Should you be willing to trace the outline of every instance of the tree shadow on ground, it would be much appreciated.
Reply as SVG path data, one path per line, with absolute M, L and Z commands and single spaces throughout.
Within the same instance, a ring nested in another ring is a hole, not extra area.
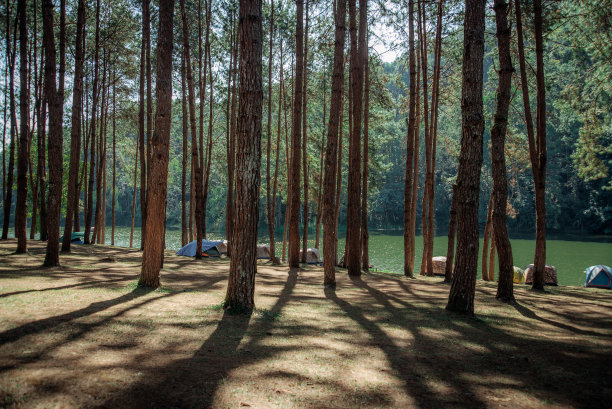
M 609 348 L 598 350 L 587 343 L 576 342 L 575 336 L 590 336 L 601 337 L 605 334 L 584 330 L 539 317 L 530 310 L 518 304 L 513 305 L 524 317 L 545 323 L 573 334 L 573 336 L 554 339 L 543 336 L 535 338 L 530 332 L 518 337 L 509 329 L 521 326 L 518 320 L 507 318 L 503 324 L 495 325 L 482 319 L 453 315 L 442 310 L 443 304 L 435 311 L 418 307 L 399 309 L 390 302 L 396 295 L 381 291 L 357 277 L 352 283 L 372 296 L 357 305 L 352 305 L 328 290 L 325 295 L 333 301 L 352 319 L 360 324 L 382 348 L 391 364 L 405 381 L 406 392 L 413 396 L 422 407 L 462 406 L 467 407 L 485 407 L 492 404 L 480 398 L 483 390 L 489 390 L 492 396 L 499 389 L 527 392 L 540 402 L 550 402 L 577 407 L 601 407 L 603 402 L 596 397 L 602 393 L 601 386 L 597 379 L 604 379 L 612 361 Z M 384 323 L 391 323 L 403 327 L 415 337 L 410 351 L 400 351 L 380 328 Z M 452 391 L 439 396 L 413 379 L 428 378 L 448 383 Z M 380 319 L 372 319 L 367 307 L 362 306 L 375 301 L 384 306 L 384 313 Z M 454 339 L 441 339 L 432 334 L 439 326 L 457 335 Z M 433 325 L 431 319 L 422 317 L 433 313 L 439 314 L 437 323 Z M 612 391 L 608 388 L 604 393 L 610 395 Z M 426 366 L 432 362 L 439 362 L 435 365 Z M 419 371 L 414 368 L 423 365 Z
M 257 360 L 265 359 L 277 352 L 274 348 L 260 348 L 257 355 L 252 354 L 252 350 L 261 338 L 267 336 L 274 325 L 274 320 L 261 319 L 252 324 L 252 310 L 245 313 L 232 313 L 225 310 L 216 328 L 191 358 L 177 361 L 166 367 L 154 369 L 160 375 L 153 384 L 145 377 L 144 382 L 138 382 L 128 389 L 101 404 L 99 408 L 113 407 L 134 408 L 189 408 L 193 407 L 204 408 L 213 406 L 215 393 L 218 387 L 233 369 Z M 298 278 L 298 269 L 291 269 L 281 292 L 270 311 L 271 315 L 280 313 L 282 309 L 290 300 Z M 240 350 L 239 347 L 248 330 L 251 338 Z

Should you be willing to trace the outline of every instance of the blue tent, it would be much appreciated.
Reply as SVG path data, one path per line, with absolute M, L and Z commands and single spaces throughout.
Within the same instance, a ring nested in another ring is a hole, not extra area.
M 83 242 L 84 232 L 75 232 L 71 233 L 71 244 L 83 244 Z M 59 243 L 63 242 L 63 236 L 61 236 L 59 241 L 61 242 Z
M 211 241 L 202 239 L 202 252 L 208 252 L 212 255 L 219 256 L 220 253 L 216 246 L 222 244 L 222 241 Z M 191 257 L 195 257 L 197 248 L 197 240 L 194 240 L 186 245 L 178 251 L 177 251 L 176 255 L 186 256 Z
M 604 265 L 597 265 L 586 268 L 586 280 L 584 286 L 587 287 L 592 287 L 612 289 L 612 268 Z

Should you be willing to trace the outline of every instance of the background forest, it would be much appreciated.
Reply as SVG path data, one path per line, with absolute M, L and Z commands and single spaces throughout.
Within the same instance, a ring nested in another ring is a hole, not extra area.
M 548 166 L 546 189 L 547 225 L 552 232 L 612 233 L 612 126 L 610 107 L 612 103 L 612 0 L 544 1 Z M 368 222 L 371 229 L 402 229 L 403 201 L 409 78 L 407 46 L 407 9 L 403 1 L 371 2 L 369 14 L 369 54 L 370 82 Z M 116 225 L 130 226 L 135 196 L 135 226 L 140 225 L 139 183 L 135 178 L 135 162 L 137 157 L 139 70 L 141 59 L 141 2 L 130 0 L 102 0 L 100 19 L 100 76 L 106 75 L 106 115 L 100 120 L 106 148 L 106 224 L 110 226 L 112 193 L 112 161 L 116 159 Z M 196 121 L 205 116 L 197 135 L 211 136 L 212 146 L 206 222 L 208 232 L 224 231 L 228 175 L 227 156 L 232 114 L 232 40 L 235 30 L 237 7 L 236 1 L 212 0 L 210 18 L 210 64 L 203 55 L 206 14 L 198 11 L 207 5 L 206 1 L 186 0 L 196 91 Z M 276 231 L 282 233 L 287 195 L 287 143 L 291 134 L 291 104 L 293 91 L 295 10 L 293 1 L 275 1 L 271 84 L 268 80 L 270 2 L 264 3 L 264 102 L 262 152 L 262 175 L 266 175 L 266 142 L 271 138 L 272 173 L 275 153 L 279 151 L 279 190 L 276 209 Z M 463 9 L 460 1 L 446 1 L 443 9 L 440 97 L 435 174 L 435 228 L 440 233 L 446 233 L 459 152 L 461 129 L 461 66 L 463 35 Z M 311 0 L 307 2 L 307 47 L 306 84 L 307 165 L 310 230 L 314 232 L 320 207 L 322 163 L 329 106 L 333 57 L 332 2 Z M 511 234 L 533 233 L 535 216 L 533 186 L 521 102 L 520 80 L 514 73 L 506 149 L 509 183 L 508 226 Z M 183 134 L 189 131 L 185 126 L 183 105 L 182 36 L 180 13 L 175 13 L 175 51 L 170 159 L 168 179 L 167 226 L 181 226 L 181 181 L 183 157 Z M 484 104 L 486 122 L 484 158 L 479 211 L 483 228 L 492 184 L 488 143 L 495 105 L 497 47 L 493 10 L 487 7 L 486 30 Z M 15 2 L 7 0 L 0 8 L 1 49 L 2 125 L 2 194 L 6 197 L 10 137 L 9 70 L 11 53 L 15 54 Z M 77 1 L 66 2 L 67 38 L 64 131 L 63 208 L 66 200 L 69 171 L 71 102 L 74 71 L 74 42 Z M 35 107 L 42 72 L 42 20 L 39 3 L 30 0 L 27 7 L 28 19 L 38 23 L 28 25 L 30 107 Z M 90 132 L 94 62 L 95 7 L 87 2 L 84 78 L 84 135 Z M 339 218 L 340 230 L 345 230 L 348 144 L 348 104 L 344 104 L 342 183 Z M 37 185 L 40 164 L 37 123 L 39 116 L 32 114 L 31 135 L 30 187 Z M 428 53 L 433 53 L 436 5 L 425 2 Z M 525 19 L 528 77 L 535 83 L 531 19 Z M 260 208 L 260 231 L 266 229 L 266 178 L 262 177 Z M 154 1 L 151 8 L 151 50 L 156 50 L 157 6 Z M 198 69 L 210 65 L 206 84 L 198 83 Z M 425 171 L 419 171 L 419 215 Z M 28 221 L 33 214 L 32 188 L 28 190 Z M 15 91 L 19 89 L 18 57 L 15 67 Z M 516 34 L 513 29 L 511 50 L 516 53 Z M 270 86 L 272 107 L 265 104 Z M 152 66 L 156 64 L 155 52 L 151 52 Z M 273 110 L 268 128 L 268 109 Z M 530 14 L 530 1 L 523 6 Z M 426 154 L 422 143 L 420 157 Z M 115 137 L 117 150 L 111 149 Z M 17 198 L 13 192 L 11 207 Z

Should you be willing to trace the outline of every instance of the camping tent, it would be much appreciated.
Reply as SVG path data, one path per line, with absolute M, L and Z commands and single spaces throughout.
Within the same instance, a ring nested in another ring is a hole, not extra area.
M 597 265 L 586 268 L 586 280 L 584 286 L 587 287 L 592 287 L 612 289 L 612 268 L 604 265 Z
M 524 284 L 525 282 L 525 278 L 526 278 L 524 270 L 523 270 L 516 266 L 514 266 L 513 269 L 513 282 L 516 284 Z
M 258 246 L 257 244 L 257 259 L 270 259 L 271 253 L 270 246 L 268 245 L 259 244 Z
M 317 264 L 321 262 L 320 258 L 320 254 L 317 248 L 309 248 L 307 249 L 306 258 L 306 263 L 309 264 Z M 301 251 L 300 249 L 300 260 L 303 253 L 302 249 Z
M 221 254 L 227 254 L 228 250 L 228 244 L 229 244 L 228 240 L 223 240 L 220 244 L 216 246 L 218 250 L 219 250 Z
M 444 256 L 437 256 L 432 258 L 433 275 L 443 276 L 445 275 L 446 265 L 447 258 Z
M 557 278 L 556 267 L 549 265 L 545 265 L 544 278 L 544 284 L 549 285 L 557 285 Z M 524 269 L 525 277 L 525 284 L 532 284 L 533 282 L 534 264 L 530 264 Z
M 71 243 L 74 244 L 83 244 L 83 242 L 84 232 L 74 232 L 72 233 L 71 234 Z M 63 236 L 59 239 L 60 243 L 63 242 Z
M 202 239 L 202 252 L 207 254 L 205 256 L 212 256 L 219 257 L 220 253 L 216 246 L 222 243 L 222 241 L 211 241 Z M 178 251 L 177 251 L 176 255 L 192 257 L 196 257 L 197 245 L 197 241 L 195 240 L 186 245 Z

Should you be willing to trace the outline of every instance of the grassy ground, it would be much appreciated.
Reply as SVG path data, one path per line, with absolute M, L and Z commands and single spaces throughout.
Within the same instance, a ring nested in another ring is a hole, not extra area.
M 340 271 L 336 291 L 323 290 L 321 268 L 306 268 L 290 273 L 286 267 L 259 266 L 256 287 L 257 310 L 251 315 L 228 315 L 222 308 L 229 264 L 225 259 L 196 262 L 167 253 L 161 289 L 149 293 L 136 287 L 141 252 L 111 247 L 73 246 L 73 254 L 62 257 L 62 268 L 43 269 L 44 246 L 31 241 L 28 255 L 12 255 L 16 242 L 0 241 L 0 407 L 47 408 L 191 408 L 288 407 L 292 408 L 421 407 L 608 407 L 612 397 L 612 304 L 610 291 L 566 287 L 550 288 L 546 294 L 534 293 L 521 286 L 516 287 L 517 304 L 507 305 L 496 302 L 494 284 L 478 282 L 475 319 L 447 314 L 444 309 L 449 288 L 437 278 L 406 279 L 386 274 L 367 274 L 360 280 L 352 280 Z

